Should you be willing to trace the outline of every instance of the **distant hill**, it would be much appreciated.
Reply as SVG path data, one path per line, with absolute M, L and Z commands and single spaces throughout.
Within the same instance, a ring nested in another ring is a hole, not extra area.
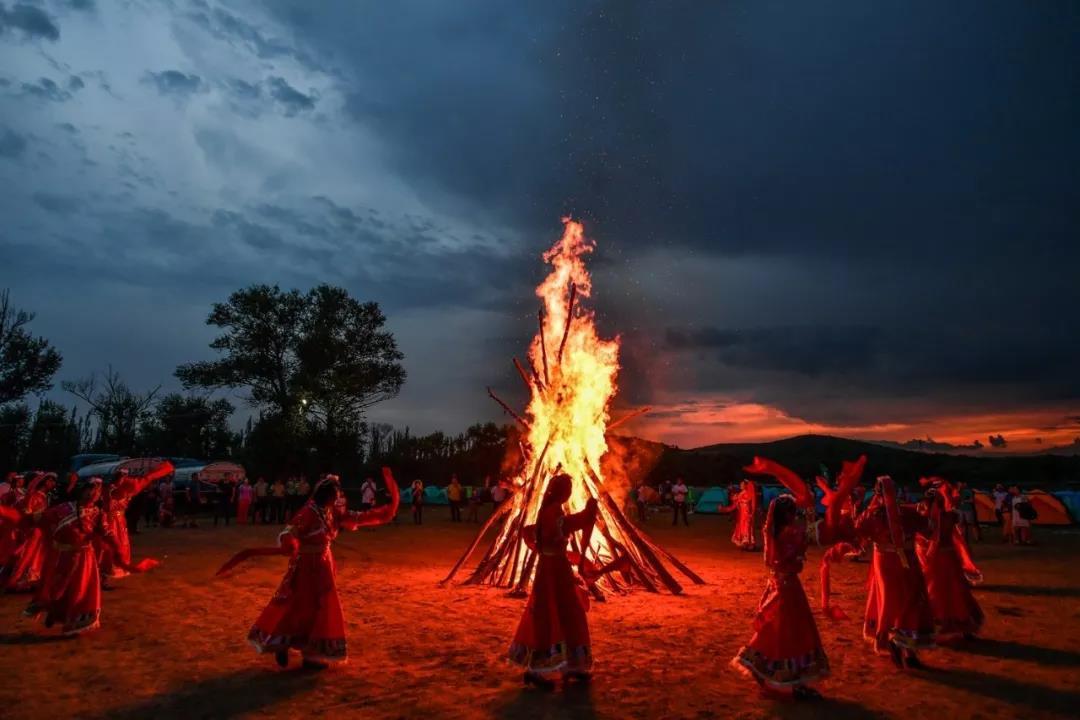
M 936 475 L 982 488 L 988 488 L 998 483 L 1028 487 L 1059 488 L 1069 485 L 1080 485 L 1080 456 L 1048 454 L 1028 455 L 971 456 L 913 451 L 870 442 L 820 435 L 803 435 L 771 442 L 720 444 L 685 450 L 633 438 L 613 437 L 608 441 L 640 452 L 644 447 L 663 449 L 647 478 L 651 484 L 680 474 L 693 486 L 729 485 L 743 478 L 742 469 L 756 454 L 780 462 L 808 479 L 819 473 L 823 463 L 834 477 L 842 462 L 866 453 L 868 460 L 865 483 L 877 475 L 889 474 L 902 485 L 915 485 L 922 476 Z

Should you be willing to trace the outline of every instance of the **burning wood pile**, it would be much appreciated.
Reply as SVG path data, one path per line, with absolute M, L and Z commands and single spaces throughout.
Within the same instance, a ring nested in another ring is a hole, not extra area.
M 582 553 L 591 572 L 582 574 L 594 597 L 602 600 L 606 592 L 625 593 L 635 587 L 678 594 L 683 590 L 668 564 L 697 584 L 705 582 L 628 520 L 619 505 L 629 486 L 626 477 L 602 477 L 600 460 L 608 448 L 604 433 L 646 410 L 640 410 L 609 424 L 609 405 L 617 388 L 619 339 L 602 340 L 597 333 L 593 312 L 580 302 L 591 296 L 591 279 L 583 260 L 595 245 L 584 237 L 582 224 L 565 218 L 563 237 L 542 257 L 552 270 L 536 291 L 542 302 L 538 331 L 530 347 L 527 365 L 514 358 L 514 364 L 531 397 L 525 413 L 517 413 L 488 389 L 488 393 L 524 430 L 523 467 L 513 480 L 514 494 L 498 507 L 443 582 L 450 582 L 497 523 L 501 524 L 493 542 L 463 584 L 486 584 L 511 589 L 516 594 L 526 594 L 535 573 L 536 555 L 524 538 L 523 529 L 535 522 L 547 484 L 552 475 L 562 471 L 574 477 L 574 491 L 567 508 L 570 513 L 582 510 L 590 496 L 599 503 L 595 530 L 588 538 L 571 538 L 571 552 Z

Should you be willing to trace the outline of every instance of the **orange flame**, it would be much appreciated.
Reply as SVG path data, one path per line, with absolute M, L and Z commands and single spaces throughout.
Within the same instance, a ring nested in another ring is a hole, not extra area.
M 515 493 L 514 504 L 528 504 L 524 509 L 529 522 L 534 523 L 547 480 L 559 470 L 574 477 L 574 490 L 568 505 L 571 512 L 581 511 L 589 497 L 598 497 L 602 491 L 601 458 L 607 450 L 605 431 L 609 419 L 608 408 L 617 388 L 619 338 L 604 340 L 597 333 L 594 312 L 582 302 L 591 296 L 592 281 L 583 259 L 596 248 L 593 242 L 585 238 L 582 223 L 564 217 L 564 234 L 542 257 L 552 270 L 535 291 L 543 303 L 541 329 L 532 340 L 529 355 L 535 373 L 527 413 L 529 421 L 527 443 L 528 469 L 518 482 L 522 485 L 535 478 L 536 486 L 531 493 Z M 604 537 L 597 533 L 591 541 L 592 557 L 608 560 L 614 556 Z

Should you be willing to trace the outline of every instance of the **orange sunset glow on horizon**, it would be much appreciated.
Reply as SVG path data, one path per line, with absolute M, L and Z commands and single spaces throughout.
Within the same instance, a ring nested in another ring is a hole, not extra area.
M 768 442 L 805 434 L 829 435 L 871 441 L 906 442 L 915 439 L 956 446 L 955 452 L 1031 453 L 1080 444 L 1080 422 L 1074 409 L 1048 409 L 1025 411 L 977 412 L 875 424 L 834 424 L 812 421 L 792 415 L 776 407 L 760 403 L 737 401 L 722 397 L 699 397 L 692 399 L 676 399 L 652 405 L 651 412 L 628 424 L 625 433 L 683 448 L 693 448 L 722 443 Z

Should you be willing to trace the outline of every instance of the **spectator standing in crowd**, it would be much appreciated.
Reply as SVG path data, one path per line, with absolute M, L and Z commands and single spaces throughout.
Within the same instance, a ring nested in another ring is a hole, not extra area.
M 419 479 L 415 479 L 411 486 L 412 496 L 411 500 L 412 508 L 412 512 L 414 524 L 418 525 L 422 524 L 422 512 L 424 500 L 424 483 Z
M 637 514 L 639 522 L 643 524 L 647 523 L 648 499 L 648 493 L 649 489 L 646 483 L 642 481 L 635 490 L 635 498 Z
M 4 497 L 10 490 L 16 480 L 17 479 L 22 477 L 18 472 L 9 472 L 4 481 L 0 482 L 0 498 Z
M 1013 516 L 1013 496 L 1011 490 L 1002 497 L 1000 510 L 1002 518 L 1002 542 L 1010 543 L 1014 542 Z
M 688 527 L 687 506 L 687 498 L 689 490 L 680 476 L 671 488 L 673 508 L 674 509 L 672 525 L 676 525 L 681 514 L 684 524 Z
M 1004 529 L 1004 514 L 1003 507 L 1008 495 L 1004 485 L 999 483 L 995 487 L 992 495 L 995 511 L 995 515 L 997 519 L 999 526 Z
M 233 505 L 235 501 L 236 487 L 232 478 L 231 473 L 225 473 L 223 478 L 218 484 L 213 519 L 214 527 L 218 525 L 219 516 L 223 519 L 225 525 L 229 526 Z
M 464 490 L 460 483 L 456 474 L 452 474 L 450 482 L 447 488 L 447 496 L 450 508 L 451 522 L 462 522 L 461 505 L 464 495 Z
M 286 499 L 286 489 L 284 481 L 279 477 L 275 479 L 270 492 L 271 512 L 271 522 L 278 524 L 284 524 L 286 513 L 285 503 Z
M 185 511 L 183 527 L 188 528 L 193 528 L 197 527 L 196 517 L 202 502 L 202 493 L 201 482 L 198 473 L 192 473 L 185 497 Z
M 252 507 L 254 499 L 254 488 L 246 476 L 239 485 L 236 492 L 237 506 L 237 518 L 238 524 L 247 524 L 253 520 L 252 515 Z
M 1010 487 L 1013 540 L 1013 543 L 1019 545 L 1032 545 L 1031 524 L 1036 516 L 1036 512 L 1027 495 L 1017 486 Z
M 367 476 L 361 486 L 361 511 L 371 510 L 376 505 L 377 488 L 373 478 Z
M 961 481 L 958 485 L 959 493 L 959 520 L 965 543 L 971 543 L 969 535 L 974 537 L 975 541 L 981 542 L 982 536 L 976 513 L 975 496 L 974 490 Z
M 310 484 L 305 476 L 301 476 L 298 483 L 298 498 L 300 507 L 303 507 L 309 498 L 311 493 L 311 488 Z
M 143 492 L 144 498 L 143 502 L 144 512 L 144 523 L 147 528 L 158 526 L 160 498 L 159 486 L 153 486 L 146 488 Z
M 507 493 L 506 489 L 501 482 L 497 482 L 491 489 L 491 497 L 494 509 L 500 507 L 507 497 Z
M 490 485 L 490 476 L 486 476 L 484 480 L 484 484 L 482 488 L 475 489 L 468 498 L 468 522 L 479 523 L 479 511 L 480 507 L 486 500 Z
M 254 522 L 261 522 L 265 525 L 268 521 L 268 514 L 270 491 L 269 485 L 264 477 L 259 477 L 254 486 Z
M 159 494 L 159 522 L 161 526 L 167 528 L 172 526 L 174 522 L 174 488 L 171 475 L 161 481 L 158 486 Z
M 285 484 L 286 500 L 286 521 L 291 520 L 293 514 L 299 509 L 300 505 L 298 501 L 298 479 L 294 476 L 290 476 Z
M 673 503 L 672 490 L 673 485 L 670 480 L 665 479 L 660 483 L 659 488 L 658 487 L 661 503 L 670 507 Z

